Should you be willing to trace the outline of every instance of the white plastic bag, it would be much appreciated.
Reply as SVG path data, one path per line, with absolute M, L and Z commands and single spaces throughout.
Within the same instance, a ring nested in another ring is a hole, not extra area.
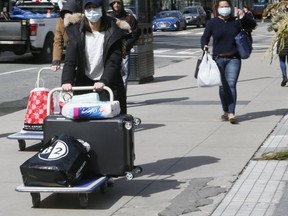
M 205 52 L 201 63 L 199 66 L 199 70 L 197 80 L 198 87 L 205 87 L 218 86 L 222 85 L 221 81 L 221 77 L 219 69 L 216 63 L 212 58 L 211 54 Z

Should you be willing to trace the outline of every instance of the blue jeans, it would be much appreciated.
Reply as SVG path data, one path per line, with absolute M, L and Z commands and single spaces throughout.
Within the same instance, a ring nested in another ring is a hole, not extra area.
M 235 114 L 235 111 L 237 99 L 237 91 L 236 87 L 241 67 L 241 59 L 239 58 L 228 58 L 224 57 L 214 56 L 214 60 L 215 60 L 219 68 L 221 75 L 222 86 L 219 87 L 219 94 L 222 106 L 223 111 L 226 112 L 230 113 Z
M 285 77 L 287 76 L 286 67 L 286 58 L 288 63 L 288 59 L 286 55 L 279 55 L 280 68 L 282 73 L 282 76 Z

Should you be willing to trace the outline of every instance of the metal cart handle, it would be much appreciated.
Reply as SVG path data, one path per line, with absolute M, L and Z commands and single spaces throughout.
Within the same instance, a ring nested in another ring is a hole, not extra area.
M 54 93 L 54 92 L 58 91 L 62 91 L 62 87 L 57 87 L 49 91 L 47 101 L 47 116 L 50 115 L 51 99 L 51 98 Z M 72 87 L 72 91 L 87 90 L 93 90 L 93 86 L 81 86 L 77 87 Z M 105 86 L 104 85 L 103 90 L 104 90 L 108 91 L 110 99 L 110 102 L 113 102 L 114 100 L 114 96 L 113 92 L 109 87 Z
M 50 67 L 44 67 L 42 68 L 38 71 L 36 83 L 36 86 L 35 84 L 36 88 L 38 88 L 40 87 L 40 79 L 42 71 L 46 70 L 50 70 L 51 71 Z

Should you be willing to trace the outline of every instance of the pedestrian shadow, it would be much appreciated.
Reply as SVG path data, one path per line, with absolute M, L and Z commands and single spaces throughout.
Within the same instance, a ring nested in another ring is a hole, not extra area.
M 138 132 L 146 130 L 154 129 L 160 127 L 167 126 L 164 124 L 145 124 L 141 123 L 140 125 L 135 127 L 135 132 Z
M 242 115 L 238 115 L 237 118 L 240 121 L 238 122 L 248 121 L 256 119 L 263 118 L 269 116 L 274 116 L 272 115 L 279 116 L 283 116 L 288 113 L 288 109 L 282 108 L 284 109 L 279 109 L 267 111 L 263 111 L 247 113 Z
M 150 82 L 152 83 L 163 82 L 168 81 L 172 81 L 173 79 L 173 81 L 182 79 L 183 78 L 188 77 L 183 75 L 182 76 L 178 75 L 180 76 L 168 76 L 154 77 L 154 79 Z
M 178 91 L 189 90 L 199 88 L 196 86 L 188 86 L 190 87 L 185 87 L 181 88 L 173 89 L 158 91 L 141 93 L 132 95 L 128 95 L 128 98 L 137 97 L 147 95 L 153 95 L 161 93 L 165 93 Z M 134 103 L 133 102 L 129 102 L 128 100 L 128 106 L 130 103 Z
M 238 82 L 240 83 L 243 82 L 248 82 L 253 81 L 251 82 L 265 79 L 271 79 L 274 77 L 270 77 L 266 76 L 267 77 L 260 77 L 248 79 L 239 80 Z
M 128 104 L 128 108 L 131 107 L 135 107 L 151 105 L 160 104 L 168 103 L 172 103 L 182 101 L 188 100 L 190 98 L 188 97 L 182 97 L 178 98 L 179 97 L 175 98 L 169 98 L 153 99 L 147 100 L 139 102 L 129 102 Z
M 6 102 L 0 103 L 0 117 L 8 114 L 22 110 L 27 108 L 27 102 L 29 97 L 25 97 L 23 98 L 18 100 Z
M 141 166 L 143 170 L 142 174 L 137 174 L 137 176 L 142 175 L 147 175 L 150 177 L 159 176 L 163 175 L 172 177 L 176 173 L 182 172 L 186 170 L 190 170 L 194 168 L 209 164 L 216 163 L 221 159 L 213 157 L 207 156 L 190 156 L 188 157 L 178 157 L 159 160 L 158 161 L 146 164 L 142 164 Z
M 180 181 L 172 178 L 178 173 L 189 170 L 193 171 L 194 168 L 218 162 L 221 159 L 208 156 L 190 156 L 188 157 L 178 157 L 159 160 L 158 161 L 141 165 L 143 172 L 139 174 L 136 174 L 133 180 L 129 181 L 124 177 L 114 178 L 114 186 L 111 188 L 107 187 L 105 194 L 101 194 L 100 190 L 98 189 L 89 194 L 89 200 L 87 209 L 104 210 L 110 209 L 117 202 L 124 197 L 149 197 L 153 194 L 161 193 L 163 191 L 180 189 L 181 184 L 188 183 L 185 181 Z M 79 199 L 77 194 L 52 194 L 42 200 L 40 208 L 67 209 L 80 209 Z M 141 175 L 146 176 L 140 179 Z
M 11 135 L 15 133 L 2 133 L 4 134 L 0 134 L 0 138 L 9 137 L 7 136 Z

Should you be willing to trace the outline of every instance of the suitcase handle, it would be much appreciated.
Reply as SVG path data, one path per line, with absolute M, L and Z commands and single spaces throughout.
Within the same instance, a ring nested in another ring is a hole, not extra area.
M 49 91 L 47 101 L 47 116 L 50 115 L 51 98 L 54 93 L 54 92 L 58 91 L 62 91 L 62 87 L 57 87 Z M 72 91 L 87 90 L 93 90 L 93 86 L 80 86 L 76 87 L 72 87 Z M 110 102 L 113 102 L 114 100 L 114 96 L 113 92 L 109 87 L 105 86 L 102 88 L 107 91 L 108 91 L 110 98 Z

